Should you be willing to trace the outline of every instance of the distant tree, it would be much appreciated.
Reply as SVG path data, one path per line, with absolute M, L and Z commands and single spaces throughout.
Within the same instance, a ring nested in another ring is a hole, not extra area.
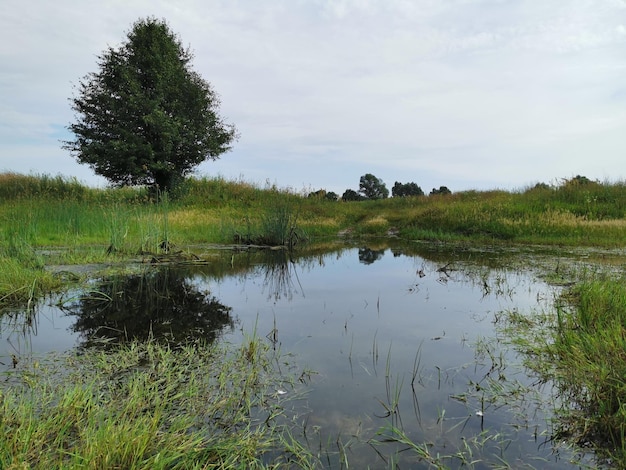
M 394 186 L 392 188 L 392 197 L 399 197 L 420 196 L 424 195 L 423 190 L 414 182 L 403 184 L 399 182 L 395 182 Z
M 326 190 L 322 189 L 320 189 L 320 190 L 312 192 L 308 194 L 308 198 L 316 198 L 320 199 L 325 198 L 327 193 Z
M 342 201 L 360 201 L 364 199 L 364 197 L 354 190 L 350 189 L 346 189 L 346 190 L 341 197 Z
M 579 186 L 597 184 L 597 182 L 593 181 L 588 178 L 584 176 L 578 175 L 576 175 L 576 176 L 568 180 L 564 180 L 564 186 Z
M 310 198 L 324 199 L 328 200 L 337 201 L 338 197 L 338 195 L 332 191 L 328 192 L 324 189 L 320 189 L 320 190 L 309 193 L 307 197 Z
M 440 186 L 440 188 L 438 189 L 433 188 L 431 192 L 430 191 L 430 195 L 448 195 L 452 193 L 446 186 Z
M 63 146 L 81 163 L 88 164 L 93 170 L 116 186 L 133 185 L 152 185 L 166 191 L 175 186 L 198 165 L 208 159 L 214 160 L 231 148 L 231 144 L 237 136 L 236 127 L 225 123 L 218 113 L 220 101 L 208 82 L 190 67 L 192 53 L 184 48 L 179 40 L 164 21 L 148 18 L 135 22 L 124 43 L 117 49 L 109 48 L 99 56 L 100 71 L 86 75 L 79 84 L 77 96 L 72 99 L 72 108 L 76 113 L 76 122 L 68 126 L 75 136 L 74 140 L 64 142 Z
M 549 185 L 545 183 L 541 182 L 537 183 L 533 186 L 525 190 L 525 193 L 532 192 L 544 191 L 548 191 L 554 189 Z
M 389 193 L 384 182 L 372 174 L 369 173 L 364 175 L 360 179 L 359 191 L 366 199 L 384 199 L 388 197 Z

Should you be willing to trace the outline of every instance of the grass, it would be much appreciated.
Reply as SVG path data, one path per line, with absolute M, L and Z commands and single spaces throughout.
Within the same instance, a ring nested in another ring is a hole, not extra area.
M 580 448 L 593 449 L 600 463 L 622 468 L 626 465 L 626 280 L 622 274 L 607 270 L 595 271 L 579 268 L 568 273 L 573 281 L 562 292 L 553 311 L 538 312 L 531 316 L 521 315 L 517 311 L 507 312 L 504 327 L 506 334 L 526 358 L 526 366 L 537 375 L 539 381 L 554 384 L 554 396 L 555 418 L 552 424 L 554 439 L 575 442 Z
M 80 357 L 68 356 L 46 363 L 31 363 L 9 374 L 0 386 L 0 468 L 130 468 L 134 469 L 247 468 L 271 468 L 288 463 L 303 468 L 312 468 L 316 460 L 294 441 L 288 430 L 276 422 L 283 412 L 281 399 L 275 392 L 279 389 L 293 390 L 293 382 L 285 379 L 273 369 L 270 349 L 259 338 L 251 337 L 239 348 L 226 349 L 194 344 L 175 349 L 151 341 L 126 345 L 111 352 L 90 352 Z M 298 449 L 294 455 L 289 449 Z
M 586 185 L 564 185 L 553 188 L 532 188 L 520 191 L 467 191 L 445 196 L 427 196 L 344 203 L 306 197 L 291 190 L 280 190 L 274 187 L 262 189 L 247 183 L 204 178 L 187 180 L 177 200 L 153 202 L 145 189 L 97 189 L 84 187 L 75 181 L 43 176 L 23 176 L 9 173 L 0 175 L 0 217 L 7 227 L 22 226 L 31 233 L 31 242 L 37 246 L 66 246 L 76 244 L 98 244 L 129 252 L 143 247 L 152 249 L 165 238 L 181 245 L 200 242 L 231 243 L 238 237 L 285 244 L 296 232 L 317 239 L 334 236 L 347 229 L 353 235 L 386 235 L 390 229 L 406 239 L 501 241 L 519 243 L 601 246 L 621 246 L 626 240 L 626 186 L 622 183 L 590 183 Z
M 545 351 L 555 364 L 554 375 L 560 391 L 575 405 L 574 410 L 567 406 L 561 431 L 563 435 L 574 436 L 580 444 L 593 446 L 600 449 L 600 454 L 606 453 L 606 458 L 626 463 L 626 337 L 626 289 L 623 278 L 608 278 L 595 276 L 582 282 L 569 291 L 568 304 L 557 309 L 557 320 L 554 342 L 548 345 Z
M 349 238 L 387 236 L 391 232 L 404 239 L 457 242 L 617 247 L 626 244 L 626 183 L 593 183 L 576 177 L 558 186 L 539 186 L 518 191 L 466 191 L 448 195 L 412 197 L 347 203 L 307 197 L 289 189 L 280 190 L 274 186 L 259 187 L 244 181 L 227 181 L 222 178 L 192 178 L 185 181 L 174 200 L 162 198 L 156 203 L 146 188 L 89 188 L 71 178 L 0 173 L 0 262 L 8 267 L 0 276 L 0 307 L 7 302 L 28 302 L 33 285 L 36 296 L 60 286 L 43 268 L 48 264 L 100 263 L 126 259 L 134 256 L 184 250 L 190 245 L 212 243 L 223 244 L 246 243 L 292 247 L 306 240 L 321 241 L 337 239 L 340 234 Z M 55 255 L 42 256 L 42 249 Z

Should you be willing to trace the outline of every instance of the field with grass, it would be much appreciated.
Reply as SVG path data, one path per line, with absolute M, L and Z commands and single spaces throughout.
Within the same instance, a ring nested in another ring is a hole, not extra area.
M 8 173 L 0 175 L 0 260 L 6 268 L 0 275 L 0 303 L 21 302 L 58 287 L 58 282 L 42 270 L 43 264 L 73 264 L 121 259 L 148 253 L 155 254 L 172 249 L 183 250 L 198 244 L 243 244 L 285 245 L 334 239 L 341 235 L 355 238 L 394 235 L 407 240 L 468 241 L 477 243 L 542 244 L 581 246 L 620 247 L 626 245 L 626 183 L 582 182 L 575 178 L 557 187 L 539 186 L 514 192 L 500 191 L 467 191 L 454 194 L 352 202 L 332 201 L 274 187 L 261 188 L 242 181 L 229 181 L 219 178 L 188 179 L 173 198 L 162 197 L 156 202 L 147 190 L 139 188 L 94 189 L 60 176 L 27 176 Z
M 48 293 L 66 288 L 71 281 L 45 268 L 54 265 L 120 262 L 162 256 L 195 256 L 196 247 L 209 244 L 298 247 L 333 242 L 341 238 L 388 237 L 437 242 L 441 244 L 538 245 L 619 249 L 626 245 L 626 183 L 601 183 L 571 179 L 558 186 L 541 185 L 516 191 L 466 191 L 453 194 L 352 202 L 333 201 L 292 191 L 217 178 L 188 179 L 175 195 L 155 197 L 144 188 L 90 188 L 71 178 L 0 174 L 0 308 L 25 307 Z M 80 382 L 59 380 L 58 375 L 41 376 L 42 370 L 33 371 L 33 383 L 16 385 L 15 392 L 1 394 L 3 438 L 0 442 L 3 468 L 15 468 L 19 462 L 34 462 L 42 447 L 46 451 L 41 468 L 68 462 L 78 468 L 104 454 L 115 460 L 100 463 L 130 468 L 203 468 L 201 462 L 216 461 L 214 468 L 264 467 L 257 458 L 270 448 L 281 447 L 302 458 L 297 465 L 315 467 L 314 459 L 283 431 L 280 438 L 249 427 L 246 415 L 227 415 L 243 403 L 249 409 L 267 401 L 265 381 L 249 396 L 233 396 L 215 369 L 214 396 L 224 396 L 218 403 L 236 431 L 234 441 L 224 440 L 207 445 L 195 434 L 182 432 L 195 426 L 181 410 L 196 406 L 202 394 L 182 395 L 179 380 L 184 375 L 197 390 L 207 385 L 198 379 L 196 360 L 213 361 L 208 352 L 172 351 L 144 344 L 109 355 L 90 356 L 77 368 Z M 619 268 L 604 273 L 570 272 L 571 288 L 566 290 L 557 312 L 532 319 L 509 318 L 518 345 L 543 381 L 554 381 L 573 408 L 562 406 L 562 436 L 574 439 L 580 446 L 592 446 L 611 465 L 626 467 L 626 386 L 624 365 L 626 354 L 626 283 Z M 268 357 L 256 357 L 258 342 L 253 339 L 239 351 L 222 352 L 219 361 L 246 382 L 270 374 Z M 98 389 L 115 365 L 137 363 L 137 353 L 155 363 L 122 379 L 115 388 Z M 164 367 L 159 388 L 149 381 L 150 367 Z M 135 449 L 111 448 L 120 437 L 138 444 Z M 246 450 L 241 461 L 228 461 L 241 445 Z M 29 387 L 38 392 L 25 396 L 19 387 Z M 131 400 L 120 401 L 121 395 L 132 389 Z M 173 431 L 164 443 L 163 428 Z M 174 400 L 162 401 L 163 390 Z M 91 366 L 95 375 L 83 373 Z M 112 405 L 104 411 L 100 403 Z M 127 423 L 121 416 L 133 416 Z

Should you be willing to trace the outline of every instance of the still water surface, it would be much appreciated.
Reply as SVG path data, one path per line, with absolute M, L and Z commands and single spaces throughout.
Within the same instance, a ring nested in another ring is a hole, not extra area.
M 345 458 L 353 468 L 386 468 L 394 458 L 401 468 L 429 468 L 414 450 L 393 454 L 406 446 L 373 444 L 385 439 L 380 430 L 393 424 L 417 445 L 425 444 L 431 455 L 447 455 L 446 464 L 454 468 L 469 460 L 480 461 L 472 468 L 491 468 L 506 462 L 513 468 L 571 468 L 568 453 L 549 442 L 549 415 L 542 403 L 550 394 L 546 386 L 533 386 L 514 350 L 505 343 L 497 326 L 503 312 L 514 310 L 521 313 L 550 309 L 558 290 L 527 272 L 510 269 L 497 253 L 482 255 L 417 254 L 415 249 L 362 246 L 296 258 L 281 253 L 245 253 L 215 252 L 215 263 L 190 266 L 147 266 L 134 275 L 95 284 L 92 294 L 72 292 L 39 306 L 28 323 L 17 314 L 2 316 L 2 367 L 10 371 L 14 358 L 92 346 L 104 337 L 114 340 L 165 334 L 174 342 L 198 336 L 237 344 L 253 332 L 289 357 L 308 378 L 286 392 L 295 418 L 310 447 L 319 448 L 325 464 L 339 469 Z

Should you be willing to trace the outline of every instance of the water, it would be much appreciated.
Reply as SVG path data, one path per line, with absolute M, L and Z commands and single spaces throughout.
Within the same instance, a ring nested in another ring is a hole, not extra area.
M 494 253 L 479 257 L 474 253 L 451 254 L 422 252 L 414 248 L 381 246 L 347 248 L 294 259 L 281 252 L 251 253 L 216 252 L 212 264 L 188 266 L 148 266 L 136 274 L 94 286 L 93 292 L 70 294 L 44 302 L 24 320 L 23 314 L 4 315 L 1 326 L 3 368 L 10 371 L 14 361 L 47 353 L 154 336 L 175 342 L 198 336 L 237 344 L 253 331 L 296 363 L 304 378 L 288 391 L 294 420 L 312 448 L 318 448 L 327 466 L 338 468 L 345 457 L 353 468 L 385 468 L 394 457 L 402 468 L 429 467 L 416 450 L 393 454 L 406 446 L 386 442 L 381 430 L 392 425 L 418 446 L 425 443 L 429 454 L 450 456 L 444 462 L 453 468 L 475 460 L 474 468 L 490 468 L 505 461 L 516 468 L 567 468 L 568 454 L 549 443 L 549 425 L 542 401 L 549 397 L 549 390 L 533 385 L 514 350 L 501 341 L 496 322 L 504 311 L 530 312 L 550 308 L 557 290 L 527 272 L 506 268 L 507 260 Z

